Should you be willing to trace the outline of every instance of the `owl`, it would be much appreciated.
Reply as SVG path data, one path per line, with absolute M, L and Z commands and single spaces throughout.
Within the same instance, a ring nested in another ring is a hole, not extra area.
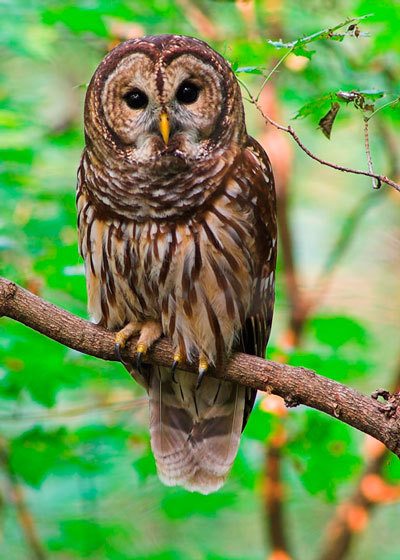
M 241 351 L 263 357 L 272 321 L 277 238 L 274 181 L 269 159 L 259 144 L 247 134 L 240 88 L 228 62 L 207 44 L 195 38 L 175 35 L 158 35 L 136 39 L 120 44 L 103 59 L 92 77 L 85 100 L 85 146 L 78 171 L 77 202 L 80 251 L 85 263 L 89 313 L 95 322 L 115 332 L 115 354 L 124 361 L 123 350 L 130 337 L 138 335 L 136 363 L 126 365 L 148 393 L 151 442 L 159 477 L 165 484 L 207 494 L 222 487 L 237 453 L 241 435 L 257 395 L 253 389 L 210 376 L 210 371 L 221 369 L 232 351 Z M 170 368 L 146 365 L 143 358 L 152 344 L 162 335 L 171 340 L 175 353 Z M 198 376 L 182 370 L 184 362 L 196 364 Z

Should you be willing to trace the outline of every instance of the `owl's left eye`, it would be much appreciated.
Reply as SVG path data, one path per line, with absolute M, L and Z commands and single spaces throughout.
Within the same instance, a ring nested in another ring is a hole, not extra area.
M 126 94 L 124 95 L 124 99 L 128 106 L 132 109 L 140 109 L 146 107 L 148 103 L 148 98 L 146 94 L 138 88 L 134 88 Z
M 195 102 L 198 98 L 200 92 L 200 88 L 194 83 L 186 79 L 179 87 L 176 93 L 176 98 L 180 103 L 187 104 L 191 104 Z

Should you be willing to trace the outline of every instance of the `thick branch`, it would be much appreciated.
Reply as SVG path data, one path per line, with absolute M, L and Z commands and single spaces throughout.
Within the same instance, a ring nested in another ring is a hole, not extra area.
M 210 375 L 217 378 L 222 378 L 281 396 L 289 407 L 303 404 L 326 413 L 380 440 L 390 450 L 400 457 L 400 408 L 393 404 L 383 405 L 373 399 L 337 382 L 319 375 L 306 368 L 289 366 L 240 353 L 235 353 L 224 370 L 218 372 L 210 371 Z M 0 314 L 14 319 L 60 343 L 78 351 L 106 360 L 115 360 L 113 333 L 69 313 L 47 302 L 5 279 L 0 279 Z M 154 346 L 144 361 L 169 367 L 173 360 L 173 348 L 167 339 L 161 339 Z M 126 355 L 134 360 L 136 339 L 133 339 L 126 349 Z M 188 371 L 194 371 L 194 366 L 187 365 L 183 368 Z

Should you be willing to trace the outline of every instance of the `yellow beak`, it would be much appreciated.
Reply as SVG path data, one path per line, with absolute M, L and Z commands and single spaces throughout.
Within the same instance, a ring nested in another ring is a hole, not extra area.
M 170 127 L 168 114 L 164 111 L 160 114 L 159 128 L 165 144 L 168 144 L 168 142 L 170 134 Z

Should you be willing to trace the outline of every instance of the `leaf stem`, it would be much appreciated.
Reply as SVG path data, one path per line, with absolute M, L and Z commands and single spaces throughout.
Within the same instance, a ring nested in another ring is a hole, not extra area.
M 293 51 L 295 47 L 292 47 L 286 52 L 284 56 L 279 59 L 279 60 L 268 74 L 263 81 L 259 91 L 255 99 L 257 102 L 265 86 L 271 77 L 276 71 L 278 68 Z
M 373 117 L 379 112 L 383 109 L 400 101 L 400 97 L 396 97 L 396 99 L 386 103 L 378 108 L 370 115 L 366 117 L 365 118 L 369 121 Z

